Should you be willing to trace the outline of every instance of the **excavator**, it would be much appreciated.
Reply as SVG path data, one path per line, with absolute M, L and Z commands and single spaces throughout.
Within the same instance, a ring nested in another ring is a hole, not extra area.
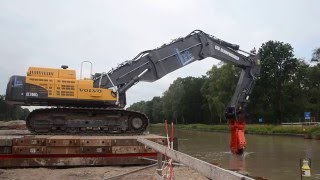
M 196 61 L 211 57 L 233 65 L 241 69 L 240 77 L 231 100 L 226 108 L 225 115 L 231 131 L 231 140 L 230 144 L 231 150 L 234 154 L 242 154 L 246 146 L 246 142 L 244 132 L 246 117 L 246 108 L 249 101 L 249 96 L 260 73 L 260 64 L 259 55 L 253 51 L 247 52 L 240 49 L 238 45 L 227 42 L 199 30 L 195 30 L 186 36 L 176 39 L 169 43 L 155 49 L 144 51 L 138 54 L 135 58 L 124 62 L 108 72 L 96 73 L 89 78 L 77 79 L 75 70 L 68 69 L 68 66 L 64 65 L 58 68 L 29 67 L 26 76 L 15 75 L 11 77 L 7 85 L 5 100 L 10 104 L 25 106 L 52 106 L 49 108 L 35 109 L 30 113 L 26 119 L 26 125 L 30 132 L 37 134 L 85 134 L 106 135 L 141 134 L 145 132 L 149 125 L 149 119 L 143 114 L 138 112 L 126 110 L 124 108 L 126 104 L 126 91 L 140 81 L 153 82 L 161 78 L 167 74 Z

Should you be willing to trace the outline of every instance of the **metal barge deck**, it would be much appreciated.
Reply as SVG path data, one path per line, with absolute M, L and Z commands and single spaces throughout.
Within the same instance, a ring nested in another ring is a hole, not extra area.
M 136 138 L 145 138 L 163 145 L 166 144 L 166 137 L 151 134 L 134 136 L 73 136 L 67 135 L 63 136 L 59 135 L 27 135 L 16 133 L 17 135 L 10 134 L 11 131 L 3 131 L 0 136 L 0 168 L 23 167 L 48 167 L 67 166 L 94 166 L 117 165 L 138 165 L 151 164 L 152 162 L 144 159 L 143 157 L 156 159 L 156 151 L 138 142 Z

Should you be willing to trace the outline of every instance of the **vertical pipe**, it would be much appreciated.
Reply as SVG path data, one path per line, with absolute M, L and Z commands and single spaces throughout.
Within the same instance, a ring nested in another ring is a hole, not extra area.
M 90 71 L 90 77 L 92 74 L 92 62 L 88 61 L 82 61 L 81 64 L 80 77 L 81 80 L 82 78 L 82 73 L 83 67 L 83 63 L 90 63 L 91 66 Z

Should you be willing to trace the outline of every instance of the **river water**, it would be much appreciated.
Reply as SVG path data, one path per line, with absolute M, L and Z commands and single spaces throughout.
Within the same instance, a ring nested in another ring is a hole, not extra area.
M 249 172 L 251 175 L 264 177 L 268 179 L 289 180 L 300 179 L 300 158 L 311 157 L 311 168 L 312 178 L 307 179 L 320 179 L 320 140 L 315 140 L 305 139 L 301 137 L 278 136 L 258 135 L 246 134 L 247 144 L 246 151 L 243 156 L 231 155 L 229 148 L 229 133 L 205 132 L 186 130 L 175 130 L 175 135 L 179 140 L 179 151 L 183 152 L 213 164 L 217 163 L 222 167 L 228 169 L 235 169 Z M 151 127 L 149 132 L 156 134 L 164 135 L 164 127 Z

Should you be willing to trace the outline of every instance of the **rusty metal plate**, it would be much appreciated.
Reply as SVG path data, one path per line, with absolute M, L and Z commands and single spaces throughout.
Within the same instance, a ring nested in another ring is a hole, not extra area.
M 112 149 L 112 154 L 124 154 L 139 153 L 143 153 L 145 150 L 146 149 L 142 146 L 113 146 Z
M 84 154 L 111 154 L 112 152 L 110 145 L 108 148 L 107 146 L 95 147 L 90 146 L 88 147 L 80 147 L 81 153 Z
M 106 138 L 102 136 L 103 137 L 99 136 L 88 136 L 84 137 L 81 137 L 80 140 L 80 146 L 95 146 L 93 147 L 98 146 L 111 146 L 111 139 L 106 139 Z
M 78 136 L 54 136 L 47 138 L 46 143 L 47 146 L 79 146 L 80 144 L 80 137 Z
M 12 149 L 11 146 L 0 146 L 0 154 L 11 154 L 12 153 Z
M 114 139 L 111 141 L 111 145 L 114 146 L 140 146 L 143 145 L 136 140 L 138 139 Z
M 12 149 L 12 154 L 22 154 L 26 155 L 35 154 L 46 154 L 46 147 L 42 146 L 31 146 L 33 147 L 27 146 L 13 146 Z
M 47 147 L 47 154 L 79 154 L 80 152 L 80 147 Z
M 46 144 L 46 139 L 51 136 L 47 136 L 37 135 L 36 136 L 35 135 L 31 136 L 26 136 L 19 138 L 14 138 L 12 144 L 13 142 L 13 146 L 45 146 Z

